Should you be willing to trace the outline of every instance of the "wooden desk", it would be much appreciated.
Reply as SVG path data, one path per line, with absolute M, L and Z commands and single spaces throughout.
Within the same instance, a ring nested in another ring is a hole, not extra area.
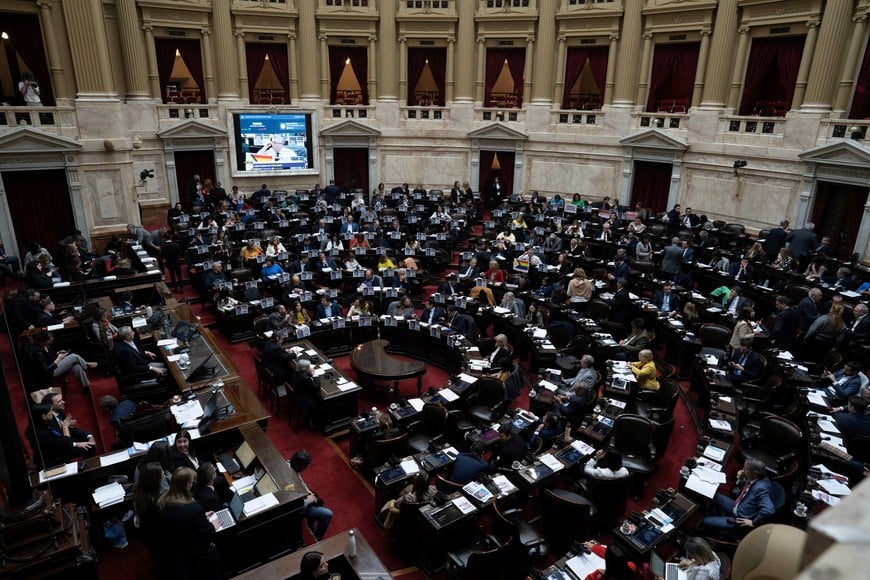
M 342 578 L 391 578 L 389 572 L 360 532 L 354 528 L 357 548 L 357 557 L 351 558 L 346 556 L 345 551 L 347 546 L 348 532 L 341 532 L 309 547 L 305 550 L 300 550 L 282 557 L 235 577 L 240 580 L 271 580 L 275 578 L 295 578 L 299 571 L 303 555 L 311 550 L 321 552 L 328 561 L 331 573 L 340 573 Z
M 614 541 L 619 543 L 626 549 L 630 559 L 636 561 L 645 560 L 647 554 L 661 544 L 669 540 L 679 529 L 699 508 L 699 504 L 678 491 L 674 496 L 659 506 L 653 505 L 650 509 L 657 507 L 673 518 L 673 527 L 670 531 L 662 533 L 650 543 L 638 543 L 636 536 L 637 532 L 630 534 L 624 534 L 618 525 L 613 531 Z M 649 521 L 645 519 L 636 525 L 640 528 Z
M 426 364 L 418 361 L 410 362 L 397 359 L 388 355 L 385 349 L 391 343 L 383 339 L 378 339 L 356 346 L 350 356 L 351 367 L 357 372 L 359 380 L 367 379 L 371 382 L 377 380 L 392 381 L 397 392 L 399 381 L 416 377 L 418 395 L 422 390 L 422 377 L 426 370 Z
M 84 297 L 85 301 L 91 298 L 113 294 L 117 289 L 144 284 L 152 284 L 162 281 L 163 276 L 162 272 L 148 274 L 143 272 L 130 276 L 124 276 L 107 280 L 103 278 L 70 283 L 64 286 L 55 286 L 40 290 L 41 295 L 49 295 L 59 308 L 69 305 L 77 298 Z M 8 301 L 15 297 L 15 293 L 9 292 L 3 297 Z

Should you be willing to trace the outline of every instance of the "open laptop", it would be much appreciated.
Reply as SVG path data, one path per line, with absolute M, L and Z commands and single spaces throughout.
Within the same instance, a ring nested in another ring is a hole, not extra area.
M 665 580 L 687 580 L 687 574 L 685 570 L 680 569 L 677 563 L 673 562 L 664 562 L 660 556 L 652 550 L 650 560 L 650 568 L 654 575 Z
M 241 516 L 244 509 L 244 502 L 238 493 L 234 493 L 228 508 L 225 508 L 216 512 L 215 515 L 220 523 L 220 526 L 217 531 L 221 531 L 230 527 L 234 526 Z

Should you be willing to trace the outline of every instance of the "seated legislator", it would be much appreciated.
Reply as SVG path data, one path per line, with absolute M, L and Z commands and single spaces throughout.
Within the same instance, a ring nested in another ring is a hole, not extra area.
M 704 539 L 697 537 L 689 537 L 686 541 L 684 548 L 685 557 L 680 559 L 678 566 L 686 575 L 686 580 L 719 580 L 722 576 L 720 568 L 721 563 L 719 558 Z
M 446 312 L 442 307 L 438 306 L 432 298 L 426 300 L 426 306 L 423 310 L 420 317 L 420 321 L 429 324 L 443 323 L 446 318 Z
M 870 415 L 867 414 L 868 410 L 868 401 L 861 396 L 856 395 L 849 398 L 846 408 L 841 407 L 833 409 L 833 416 L 844 439 L 847 443 L 853 438 L 859 436 L 866 437 L 870 437 Z
M 284 271 L 283 267 L 271 257 L 266 257 L 261 270 L 261 277 L 263 281 L 269 281 L 277 279 Z
M 211 295 L 216 291 L 216 287 L 219 283 L 228 282 L 230 281 L 227 275 L 223 270 L 223 265 L 219 260 L 212 263 L 212 269 L 206 272 L 203 276 L 203 284 L 208 294 Z
M 120 431 L 122 422 L 136 413 L 139 406 L 137 402 L 129 399 L 125 399 L 120 401 L 112 395 L 102 395 L 99 400 L 99 406 L 108 414 L 110 422 L 116 432 Z
M 648 349 L 643 349 L 638 354 L 638 361 L 630 363 L 630 369 L 637 379 L 637 384 L 638 390 L 648 390 L 657 391 L 659 388 L 656 372 L 657 373 L 652 351 Z
M 40 404 L 34 406 L 32 411 L 33 421 L 28 434 L 31 440 L 37 442 L 38 450 L 34 450 L 35 455 L 41 454 L 41 464 L 45 467 L 68 463 L 77 459 L 93 457 L 95 453 L 95 442 L 83 432 L 74 429 L 71 418 L 67 417 L 58 423 L 57 416 L 51 404 Z
M 470 340 L 475 340 L 475 325 L 474 320 L 470 315 L 459 313 L 455 307 L 451 305 L 447 309 L 447 326 L 463 335 Z
M 494 463 L 496 467 L 508 467 L 515 461 L 519 461 L 523 460 L 528 452 L 528 448 L 526 443 L 510 422 L 507 422 L 499 427 L 499 438 L 500 442 L 498 447 L 494 454 Z
M 631 321 L 631 332 L 626 338 L 619 341 L 620 351 L 613 358 L 625 358 L 632 357 L 649 346 L 650 342 L 650 335 L 646 329 L 644 321 L 640 318 L 636 318 Z
M 316 314 L 316 319 L 322 319 L 343 316 L 342 308 L 336 301 L 332 300 L 327 296 L 322 296 L 320 303 L 317 307 Z
M 495 347 L 489 358 L 489 366 L 494 369 L 501 368 L 501 364 L 505 361 L 509 361 L 513 359 L 513 348 L 509 343 L 506 335 L 502 334 L 497 334 L 494 339 L 495 343 Z
M 303 516 L 306 520 L 309 529 L 317 541 L 323 540 L 334 513 L 324 506 L 323 500 L 315 493 L 311 491 L 303 480 L 303 484 L 308 494 L 304 502 L 303 511 Z M 291 458 L 289 462 L 291 467 L 301 478 L 301 474 L 313 461 L 309 453 L 305 450 L 298 450 Z
M 329 566 L 329 562 L 325 557 L 323 553 L 316 551 L 311 551 L 304 554 L 300 564 L 300 574 L 295 578 L 298 580 L 326 580 L 330 577 Z
M 713 497 L 712 511 L 702 520 L 701 527 L 714 532 L 735 531 L 739 528 L 752 528 L 774 513 L 774 506 L 771 496 L 771 483 L 767 476 L 764 464 L 759 460 L 747 459 L 744 464 L 744 469 L 737 473 L 739 482 L 743 476 L 745 479 L 736 500 L 718 493 Z
M 291 309 L 287 316 L 288 323 L 297 326 L 311 323 L 311 318 L 307 310 L 305 309 L 300 301 L 296 300 L 291 305 Z
M 845 362 L 845 366 L 834 373 L 824 370 L 823 377 L 832 384 L 826 388 L 829 395 L 841 400 L 846 400 L 853 396 L 858 395 L 862 387 L 870 383 L 866 375 L 860 371 L 861 366 L 859 362 L 853 361 Z
M 296 358 L 294 354 L 284 349 L 280 344 L 277 335 L 273 334 L 263 343 L 261 359 L 264 367 L 271 372 L 277 384 L 284 384 L 292 375 L 292 366 Z
M 619 451 L 612 449 L 602 449 L 596 452 L 594 459 L 587 462 L 584 468 L 585 475 L 593 479 L 604 480 L 613 480 L 624 479 L 629 476 L 628 470 L 623 466 L 622 457 Z
M 457 280 L 457 276 L 455 273 L 451 273 L 446 276 L 446 280 L 439 284 L 438 291 L 441 294 L 449 296 L 452 295 L 457 295 L 463 293 Z
M 581 419 L 587 413 L 591 411 L 596 399 L 595 392 L 592 387 L 582 382 L 578 381 L 573 384 L 571 396 L 555 395 L 552 407 L 552 411 L 572 422 Z
M 753 339 L 749 338 L 745 338 L 740 341 L 740 346 L 733 353 L 728 364 L 729 370 L 727 375 L 733 384 L 738 386 L 745 382 L 750 382 L 756 380 L 760 377 L 763 370 L 763 364 L 759 355 L 752 350 Z
M 652 300 L 653 304 L 658 308 L 662 316 L 674 317 L 679 313 L 680 307 L 680 300 L 678 296 L 672 292 L 672 284 L 669 280 L 664 283 L 661 291 L 655 293 Z
M 212 512 L 207 512 L 192 496 L 192 489 L 196 479 L 196 472 L 192 469 L 182 466 L 173 472 L 169 489 L 158 501 L 161 550 L 165 556 L 166 572 L 170 578 L 220 578 L 222 574 L 220 555 L 213 541 L 219 522 Z
M 52 379 L 71 374 L 79 381 L 84 389 L 88 389 L 91 385 L 86 370 L 98 366 L 94 363 L 85 361 L 80 355 L 63 350 L 57 352 L 53 347 L 54 338 L 50 332 L 40 331 L 34 335 L 35 348 L 30 353 L 40 380 L 43 386 L 50 386 Z
M 468 452 L 463 452 L 458 454 L 455 461 L 450 475 L 448 479 L 455 483 L 464 485 L 476 479 L 479 475 L 493 471 L 493 466 L 482 458 L 482 454 L 485 448 L 485 444 L 479 440 L 475 440 Z
M 166 374 L 167 370 L 164 363 L 154 362 L 157 357 L 154 353 L 139 348 L 134 341 L 134 332 L 130 326 L 122 326 L 118 332 L 118 339 L 115 343 L 113 351 L 117 368 L 122 375 L 135 375 L 150 372 L 157 376 L 162 376 Z
M 415 311 L 410 297 L 406 295 L 401 298 L 390 303 L 388 306 L 387 314 L 394 317 L 401 316 L 405 318 L 413 318 L 415 315 Z

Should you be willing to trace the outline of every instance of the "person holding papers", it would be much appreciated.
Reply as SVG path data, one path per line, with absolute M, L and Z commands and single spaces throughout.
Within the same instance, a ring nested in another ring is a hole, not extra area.
M 720 573 L 720 561 L 709 545 L 704 539 L 696 537 L 691 537 L 687 539 L 684 547 L 685 557 L 680 560 L 678 564 L 679 568 L 686 572 L 686 580 L 719 580 L 721 576 Z
M 701 526 L 714 532 L 735 531 L 739 528 L 752 528 L 774 513 L 775 509 L 771 497 L 771 483 L 767 476 L 764 463 L 755 459 L 747 459 L 744 464 L 744 468 L 738 474 L 738 482 L 745 477 L 741 489 L 736 499 L 717 493 L 713 499 L 714 512 L 706 516 L 702 521 Z
M 180 467 L 173 473 L 169 491 L 162 495 L 157 503 L 160 512 L 159 521 L 161 533 L 161 549 L 166 557 L 166 572 L 168 577 L 183 579 L 193 578 L 209 580 L 223 576 L 219 553 L 213 541 L 219 521 L 212 522 L 208 519 L 212 512 L 207 513 L 193 497 L 192 490 L 196 477 L 196 471 L 186 467 Z
M 329 509 L 324 507 L 323 500 L 308 488 L 303 481 L 303 485 L 308 494 L 304 502 L 303 511 L 303 517 L 305 518 L 310 531 L 318 542 L 323 539 L 333 516 L 333 512 Z M 301 474 L 313 461 L 309 453 L 305 450 L 299 450 L 293 455 L 289 461 L 291 468 L 299 475 L 301 481 Z
M 603 580 L 607 579 L 620 580 L 626 580 L 638 578 L 635 564 L 631 562 L 625 552 L 618 546 L 614 545 L 608 546 L 592 541 L 584 542 L 584 547 L 605 561 L 605 568 L 597 570 L 586 576 L 585 580 Z
M 648 349 L 643 349 L 638 354 L 638 361 L 630 363 L 630 369 L 637 379 L 637 386 L 639 390 L 657 391 L 660 387 L 656 376 L 657 372 L 653 357 L 652 351 Z

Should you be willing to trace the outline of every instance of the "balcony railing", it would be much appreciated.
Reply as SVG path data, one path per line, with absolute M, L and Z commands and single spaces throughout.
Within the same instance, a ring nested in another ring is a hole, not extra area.
M 485 108 L 475 108 L 475 119 L 478 121 L 492 122 L 496 121 L 507 122 L 514 122 L 525 123 L 525 110 L 514 108 L 500 108 L 489 107 Z
M 219 111 L 217 105 L 195 104 L 166 104 L 156 106 L 159 120 L 176 119 L 216 119 Z
M 362 119 L 373 117 L 374 107 L 365 105 L 327 105 L 325 108 L 326 113 L 324 117 L 328 119 L 357 118 Z
M 778 116 L 774 117 L 742 116 L 723 116 L 719 118 L 719 125 L 718 129 L 720 133 L 752 135 L 759 135 L 782 136 L 786 122 L 786 118 Z
M 869 132 L 870 134 L 870 120 L 830 119 L 832 120 L 824 120 L 820 123 L 819 134 L 820 139 L 827 141 L 841 139 L 845 139 L 866 140 Z
M 600 110 L 583 111 L 579 110 L 556 110 L 551 113 L 551 125 L 589 126 L 596 126 L 601 127 L 604 123 L 604 111 Z
M 633 127 L 638 129 L 655 128 L 659 128 L 669 130 L 684 130 L 687 114 L 683 113 L 649 112 L 637 113 L 632 115 L 633 119 Z
M 0 107 L 0 131 L 22 126 L 34 126 L 49 132 L 70 137 L 78 137 L 75 108 L 71 107 L 50 107 L 46 106 L 30 107 Z
M 408 106 L 406 107 L 400 107 L 400 113 L 403 119 L 411 121 L 449 121 L 450 117 L 449 113 L 451 109 L 444 107 L 420 106 Z

